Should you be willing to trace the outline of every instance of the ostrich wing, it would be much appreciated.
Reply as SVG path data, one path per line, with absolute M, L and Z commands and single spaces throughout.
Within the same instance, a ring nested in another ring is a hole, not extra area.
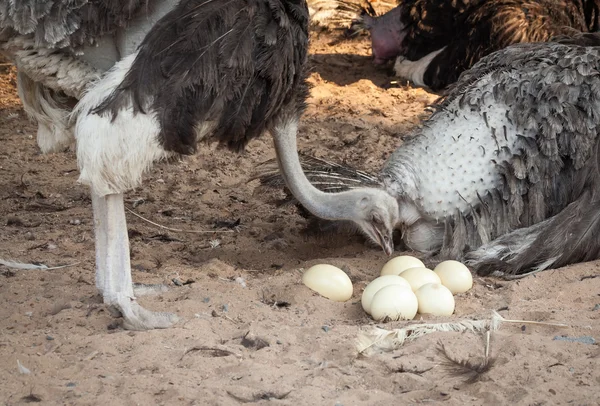
M 118 88 L 97 108 L 95 112 L 109 112 L 115 116 L 119 110 L 132 104 L 136 111 L 155 113 L 161 128 L 159 138 L 165 150 L 186 154 L 194 152 L 198 138 L 206 134 L 235 150 L 241 150 L 250 139 L 297 115 L 304 107 L 306 93 L 304 64 L 308 46 L 308 15 L 305 2 L 301 0 L 212 1 L 183 0 L 176 8 L 160 20 L 146 36 L 140 46 L 131 68 Z
M 384 186 L 380 179 L 375 175 L 347 166 L 324 160 L 304 154 L 300 154 L 300 160 L 304 174 L 315 187 L 325 192 L 331 193 L 335 193 L 357 188 L 370 187 L 383 188 Z M 260 179 L 261 185 L 273 188 L 285 187 L 285 182 L 279 171 L 276 160 L 269 160 L 261 165 L 252 179 Z
M 577 202 L 586 191 L 596 199 L 600 190 L 600 175 L 597 169 L 598 132 L 600 127 L 600 33 L 582 35 L 552 43 L 518 44 L 495 53 L 483 59 L 465 73 L 431 118 L 432 122 L 442 117 L 468 111 L 485 111 L 493 106 L 503 106 L 506 123 L 516 126 L 516 133 L 506 134 L 506 127 L 490 128 L 494 137 L 516 139 L 506 158 L 494 161 L 494 170 L 501 176 L 501 183 L 488 193 L 480 193 L 481 204 L 475 204 L 474 211 L 463 219 L 455 218 L 450 223 L 471 225 L 474 231 L 477 224 L 487 224 L 484 241 L 498 237 L 510 230 L 531 226 L 558 214 L 573 202 Z M 465 246 L 455 237 L 450 252 L 460 251 Z M 477 237 L 468 239 L 475 242 L 471 246 L 478 246 Z M 403 160 L 397 157 L 392 163 Z M 394 170 L 393 164 L 386 170 Z
M 112 33 L 119 28 L 125 27 L 130 20 L 143 13 L 149 12 L 150 8 L 161 0 L 12 0 L 0 0 L 0 42 L 7 37 L 14 35 L 33 35 L 37 46 L 47 48 L 54 48 L 75 47 L 87 44 L 94 44 L 95 40 L 103 35 Z

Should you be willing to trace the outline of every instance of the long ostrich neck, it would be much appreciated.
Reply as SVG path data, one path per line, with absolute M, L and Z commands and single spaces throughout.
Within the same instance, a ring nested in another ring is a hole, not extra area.
M 319 190 L 311 184 L 305 175 L 301 166 L 297 150 L 296 136 L 298 127 L 297 121 L 291 120 L 277 126 L 272 130 L 279 166 L 286 184 L 296 199 L 308 210 L 317 217 L 332 220 L 355 220 L 356 216 L 356 203 L 360 196 L 360 189 L 351 191 L 336 193 L 326 193 Z

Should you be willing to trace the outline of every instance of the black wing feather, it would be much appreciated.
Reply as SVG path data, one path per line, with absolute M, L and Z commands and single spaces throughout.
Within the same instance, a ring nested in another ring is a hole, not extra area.
M 159 137 L 165 150 L 186 154 L 194 152 L 197 140 L 196 127 L 204 122 L 215 122 L 211 137 L 236 150 L 243 148 L 248 141 L 269 129 L 281 114 L 290 114 L 297 117 L 302 112 L 307 93 L 305 64 L 308 44 L 308 11 L 304 0 L 184 0 L 152 29 L 142 43 L 132 67 L 119 87 L 96 111 L 100 113 L 110 111 L 113 115 L 132 102 L 138 112 L 155 112 L 161 127 Z

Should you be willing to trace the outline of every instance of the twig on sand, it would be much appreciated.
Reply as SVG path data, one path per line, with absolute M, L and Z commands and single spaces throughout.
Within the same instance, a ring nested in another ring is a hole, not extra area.
M 202 230 L 185 230 L 168 227 L 157 223 L 150 220 L 127 208 L 125 209 L 135 216 L 155 226 L 169 231 L 176 232 L 187 233 L 200 234 L 223 233 L 231 233 L 235 230 L 212 230 L 208 231 Z
M 51 270 L 60 269 L 77 265 L 81 263 L 81 261 L 76 262 L 71 264 L 62 265 L 58 266 L 50 267 L 44 264 L 22 263 L 14 261 L 11 261 L 0 259 L 0 264 L 10 268 L 26 270 Z
M 213 357 L 225 357 L 230 355 L 234 355 L 238 358 L 242 358 L 242 355 L 226 349 L 216 347 L 202 346 L 194 346 L 194 347 L 187 349 L 182 356 L 180 360 L 182 360 L 188 353 L 198 351 L 204 352 Z
M 278 393 L 267 391 L 269 392 L 262 392 L 254 394 L 250 397 L 243 397 L 236 395 L 229 391 L 227 391 L 227 394 L 237 401 L 241 403 L 254 403 L 263 400 L 268 400 L 274 399 L 281 400 L 286 398 L 291 392 L 290 391 L 283 393 Z

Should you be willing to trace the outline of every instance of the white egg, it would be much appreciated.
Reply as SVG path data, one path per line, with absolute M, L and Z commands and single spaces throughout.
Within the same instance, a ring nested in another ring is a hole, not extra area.
M 340 302 L 344 302 L 351 298 L 353 291 L 352 282 L 346 273 L 340 269 L 332 265 L 324 264 L 319 264 L 313 266 L 304 272 L 302 279 L 303 283 L 312 290 L 329 299 Z
M 410 268 L 402 272 L 399 276 L 407 280 L 409 283 L 413 291 L 417 290 L 423 285 L 429 283 L 441 283 L 441 279 L 436 273 L 429 269 L 424 267 L 416 267 L 414 268 Z
M 413 291 L 408 287 L 401 285 L 389 285 L 380 289 L 373 297 L 370 308 L 372 318 L 377 321 L 382 321 L 387 318 L 390 320 L 410 320 L 414 318 L 418 309 L 418 301 Z
M 397 275 L 407 269 L 415 267 L 424 267 L 424 263 L 417 258 L 410 256 L 405 255 L 396 257 L 388 261 L 382 268 L 380 275 Z
M 404 279 L 399 276 L 395 275 L 384 275 L 375 279 L 368 284 L 364 290 L 362 295 L 361 302 L 363 308 L 366 313 L 371 314 L 370 309 L 373 297 L 379 290 L 386 286 L 391 285 L 401 285 L 410 288 L 410 284 Z
M 455 302 L 451 291 L 440 283 L 427 283 L 419 288 L 415 293 L 418 301 L 418 312 L 421 314 L 429 314 L 439 316 L 449 316 L 453 314 L 455 307 Z
M 457 261 L 452 260 L 448 260 L 442 262 L 435 267 L 434 271 L 440 278 L 442 284 L 446 287 L 454 294 L 467 292 L 473 285 L 473 280 L 472 275 L 468 268 L 463 264 Z

